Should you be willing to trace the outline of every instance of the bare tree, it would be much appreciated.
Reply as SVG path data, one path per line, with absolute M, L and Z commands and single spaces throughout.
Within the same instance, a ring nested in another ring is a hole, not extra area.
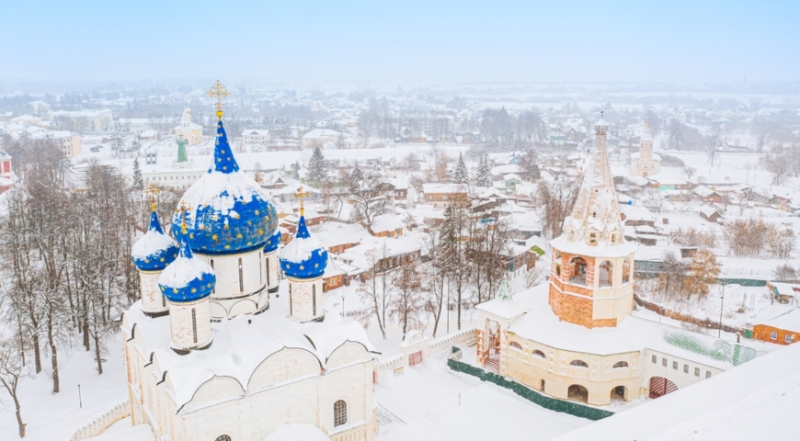
M 393 302 L 392 290 L 387 288 L 387 278 L 390 275 L 380 267 L 388 256 L 388 248 L 384 242 L 382 246 L 374 248 L 366 253 L 366 257 L 369 268 L 364 275 L 366 280 L 356 289 L 360 296 L 366 307 L 361 315 L 362 320 L 366 325 L 373 316 L 376 319 L 382 334 L 383 339 L 386 339 L 387 316 L 390 306 Z
M 418 313 L 421 309 L 422 303 L 422 298 L 420 290 L 421 286 L 421 277 L 418 268 L 419 262 L 414 259 L 401 265 L 399 269 L 395 271 L 392 277 L 392 284 L 395 294 L 391 300 L 390 309 L 390 315 L 398 321 L 402 328 L 404 338 L 409 330 L 419 324 L 419 320 Z
M 542 220 L 544 229 L 549 235 L 549 237 L 554 238 L 561 235 L 564 221 L 571 211 L 577 197 L 579 185 L 575 180 L 568 180 L 560 179 L 552 182 L 539 181 L 537 194 L 534 202 L 538 209 L 539 215 Z
M 23 421 L 21 414 L 21 405 L 19 399 L 18 387 L 20 379 L 24 377 L 24 367 L 22 361 L 21 354 L 11 339 L 2 339 L 0 342 L 0 385 L 8 394 L 14 402 L 16 419 L 18 424 L 18 431 L 20 438 L 24 438 L 26 434 L 26 425 Z
M 692 259 L 690 270 L 684 280 L 683 289 L 689 299 L 694 295 L 704 295 L 708 294 L 710 285 L 717 283 L 717 278 L 720 273 L 720 265 L 717 261 L 713 252 L 707 249 L 703 249 L 698 251 Z
M 766 233 L 766 240 L 768 248 L 773 257 L 780 258 L 789 258 L 795 246 L 795 237 L 791 228 L 781 229 L 773 225 L 768 225 Z
M 431 314 L 434 322 L 432 336 L 436 336 L 442 313 L 445 309 L 446 289 L 446 283 L 447 275 L 443 268 L 443 256 L 439 255 L 440 248 L 438 231 L 433 231 L 430 235 L 429 243 L 430 255 L 431 260 L 424 270 L 422 276 L 424 286 L 429 287 L 428 296 L 426 296 L 423 303 L 423 307 L 425 311 Z

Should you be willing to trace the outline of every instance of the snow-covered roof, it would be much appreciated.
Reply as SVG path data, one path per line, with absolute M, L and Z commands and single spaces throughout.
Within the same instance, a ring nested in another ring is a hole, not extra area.
M 353 244 L 359 243 L 363 238 L 369 234 L 365 228 L 359 224 L 355 223 L 349 224 L 337 222 L 323 222 L 315 232 L 315 236 L 322 244 L 325 248 L 329 249 L 338 245 Z
M 423 186 L 423 193 L 428 194 L 441 194 L 462 193 L 466 193 L 468 189 L 467 185 L 458 183 L 424 183 Z
M 629 205 L 620 205 L 620 212 L 625 215 L 626 221 L 638 221 L 655 222 L 656 218 L 646 207 L 639 205 Z
M 303 136 L 303 139 L 333 139 L 339 136 L 341 134 L 336 131 L 328 129 L 315 129 L 310 131 Z
M 154 318 L 146 317 L 141 308 L 141 302 L 137 302 L 124 314 L 123 327 L 130 336 L 133 331 L 138 342 L 141 338 L 142 345 L 138 346 L 146 359 L 153 358 L 152 368 L 157 370 L 156 375 L 161 379 L 166 373 L 176 402 L 179 408 L 190 401 L 199 387 L 214 377 L 232 377 L 246 392 L 251 377 L 258 366 L 271 355 L 287 348 L 306 350 L 319 360 L 320 366 L 325 369 L 327 359 L 333 350 L 348 341 L 364 345 L 369 356 L 362 361 L 371 360 L 375 351 L 362 327 L 349 319 L 342 319 L 337 310 L 326 310 L 326 320 L 320 323 L 300 323 L 288 317 L 289 307 L 288 284 L 280 285 L 281 295 L 271 300 L 270 309 L 261 314 L 242 316 L 220 322 L 211 322 L 213 342 L 209 348 L 179 356 L 170 347 L 171 334 L 169 316 Z M 315 347 L 306 335 L 316 335 L 327 334 L 324 338 L 316 337 L 319 348 Z
M 714 214 L 719 214 L 715 207 L 709 206 L 705 205 L 707 206 L 702 206 L 699 211 L 702 214 L 709 218 Z
M 389 237 L 383 237 L 365 236 L 360 244 L 347 250 L 343 253 L 339 255 L 340 259 L 350 261 L 353 265 L 363 269 L 367 269 L 371 268 L 373 259 L 376 262 L 384 258 L 387 258 L 414 253 L 422 249 L 421 245 Z
M 756 325 L 760 324 L 785 330 L 800 332 L 800 308 L 782 305 L 770 305 L 760 310 L 752 321 Z
M 387 213 L 381 215 L 375 216 L 370 227 L 373 232 L 377 233 L 387 231 L 393 231 L 397 229 L 401 229 L 405 227 L 405 224 L 402 216 L 391 213 Z

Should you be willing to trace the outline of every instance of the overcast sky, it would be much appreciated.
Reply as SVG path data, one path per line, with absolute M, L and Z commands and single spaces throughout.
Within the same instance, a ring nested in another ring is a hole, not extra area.
M 679 1 L 581 2 L 553 1 L 360 1 L 264 1 L 81 0 L 0 0 L 0 80 L 90 80 L 113 81 L 218 78 L 229 81 L 255 80 L 260 82 L 414 84 L 456 84 L 476 82 L 629 82 L 720 83 L 800 80 L 800 1 Z

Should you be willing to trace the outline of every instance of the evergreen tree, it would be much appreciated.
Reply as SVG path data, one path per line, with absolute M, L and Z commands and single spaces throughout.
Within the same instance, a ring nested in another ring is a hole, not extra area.
M 328 181 L 328 167 L 320 148 L 316 147 L 308 163 L 308 179 L 315 187 L 320 187 Z
M 358 166 L 357 160 L 355 166 L 352 171 L 348 183 L 351 190 L 352 191 L 359 189 L 360 185 L 364 178 L 363 173 Z
M 521 174 L 524 179 L 528 181 L 533 181 L 541 178 L 540 171 L 538 165 L 538 159 L 534 149 L 530 149 L 525 152 L 525 154 L 519 157 L 518 164 L 522 170 Z
M 478 186 L 485 187 L 490 187 L 492 183 L 491 170 L 489 166 L 488 159 L 486 156 L 482 156 L 480 160 L 479 166 L 477 171 L 476 182 Z
M 455 168 L 453 176 L 454 181 L 458 183 L 469 183 L 469 174 L 466 166 L 463 159 L 463 156 L 460 152 L 458 162 Z
M 138 158 L 135 158 L 133 165 L 133 180 L 132 189 L 139 191 L 144 191 L 144 186 L 143 179 L 141 170 L 139 165 Z

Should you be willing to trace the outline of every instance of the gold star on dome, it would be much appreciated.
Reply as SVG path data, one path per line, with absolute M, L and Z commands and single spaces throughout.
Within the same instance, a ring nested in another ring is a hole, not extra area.
M 259 229 L 258 231 L 259 235 L 265 234 L 263 232 L 263 229 Z
M 149 259 L 145 259 L 145 263 L 148 264 L 149 263 Z
M 215 241 L 218 239 L 218 235 L 214 234 L 213 236 L 212 234 L 212 240 L 216 240 Z
M 173 288 L 173 293 L 178 293 L 178 290 L 175 288 Z
M 160 257 L 160 262 L 164 262 L 165 260 L 165 259 L 163 256 L 161 259 Z
M 256 210 L 254 211 L 255 215 L 260 215 L 260 211 L 258 210 Z
M 242 239 L 243 237 L 244 236 L 240 233 L 238 233 L 237 236 L 238 239 Z
M 196 288 L 192 288 L 191 292 L 194 293 L 198 292 L 197 291 Z
M 230 249 L 231 248 L 229 244 L 228 246 L 226 243 L 225 248 L 226 249 Z

